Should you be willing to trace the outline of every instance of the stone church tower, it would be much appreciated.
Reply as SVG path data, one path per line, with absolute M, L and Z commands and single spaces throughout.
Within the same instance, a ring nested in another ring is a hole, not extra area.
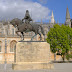
M 52 10 L 51 20 L 51 24 L 54 24 L 55 20 L 54 19 L 53 11 Z
M 69 21 L 71 20 L 70 17 L 69 11 L 67 6 L 66 14 L 66 18 L 65 25 L 69 26 L 68 25 L 71 27 L 71 22 Z
M 50 24 L 50 28 L 52 28 L 55 23 L 54 14 L 53 16 L 53 12 L 52 10 L 51 20 Z

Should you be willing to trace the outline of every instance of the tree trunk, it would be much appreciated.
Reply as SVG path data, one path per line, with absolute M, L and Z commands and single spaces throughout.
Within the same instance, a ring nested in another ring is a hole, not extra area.
M 63 63 L 65 60 L 65 55 L 63 55 L 62 60 L 63 58 Z
M 56 53 L 54 53 L 54 61 L 56 61 Z

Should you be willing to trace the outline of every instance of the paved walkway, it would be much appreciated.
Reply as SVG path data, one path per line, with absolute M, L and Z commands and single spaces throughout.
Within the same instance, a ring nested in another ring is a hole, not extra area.
M 54 66 L 55 68 L 51 70 L 44 69 L 38 70 L 25 70 L 23 71 L 19 70 L 21 71 L 12 70 L 12 65 L 11 64 L 7 64 L 6 67 L 6 71 L 5 69 L 5 65 L 4 64 L 0 64 L 0 72 L 72 72 L 72 63 L 54 63 Z

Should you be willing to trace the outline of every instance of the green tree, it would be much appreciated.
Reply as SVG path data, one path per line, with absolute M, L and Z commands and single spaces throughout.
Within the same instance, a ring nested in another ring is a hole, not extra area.
M 51 52 L 56 53 L 56 52 L 60 54 L 62 56 L 63 62 L 64 60 L 66 55 L 67 55 L 66 59 L 68 56 L 70 48 L 71 50 L 72 42 L 72 29 L 68 26 L 63 25 L 59 26 L 58 24 L 55 24 L 53 28 L 51 28 L 47 35 L 47 39 L 46 39 L 49 44 L 50 42 L 50 46 Z

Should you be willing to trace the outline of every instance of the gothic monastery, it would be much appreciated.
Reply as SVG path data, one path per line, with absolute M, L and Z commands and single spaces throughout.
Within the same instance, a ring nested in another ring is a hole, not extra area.
M 16 35 L 15 31 L 16 29 L 10 24 L 9 20 L 7 21 L 1 21 L 0 24 L 0 63 L 4 63 L 6 61 L 8 63 L 13 63 L 14 61 L 14 51 L 16 43 L 22 39 L 20 37 Z M 40 23 L 35 22 L 38 24 L 42 25 L 44 29 L 45 34 L 45 38 L 47 34 L 50 29 L 51 28 L 52 28 L 54 24 L 58 24 L 60 23 L 55 23 L 54 14 L 53 16 L 53 12 L 52 10 L 52 14 L 50 23 L 42 23 L 42 19 Z M 68 26 L 72 27 L 72 25 L 70 21 L 70 16 L 68 8 L 67 9 L 66 14 L 66 18 L 65 25 L 70 25 Z M 30 33 L 25 33 L 25 40 L 30 40 L 31 38 L 34 34 L 33 32 L 28 32 Z M 36 39 L 34 40 L 39 40 L 39 36 L 38 36 L 34 38 Z M 52 55 L 51 57 L 53 60 L 53 54 L 50 55 Z M 59 57 L 56 58 L 59 59 Z

